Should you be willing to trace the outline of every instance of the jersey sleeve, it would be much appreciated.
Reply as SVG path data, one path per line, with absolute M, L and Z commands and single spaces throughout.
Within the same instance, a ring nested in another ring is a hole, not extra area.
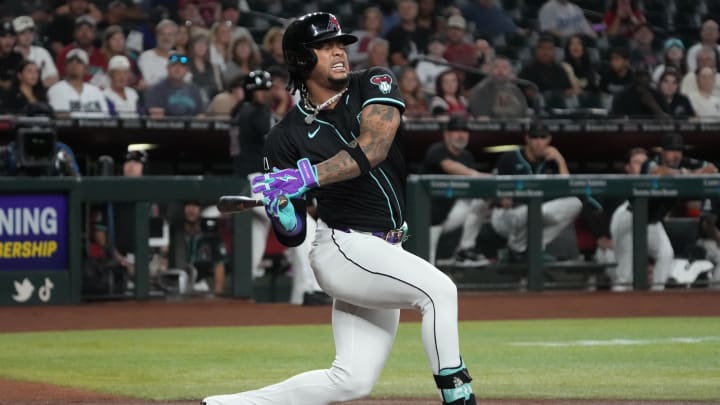
M 429 148 L 424 159 L 423 164 L 423 172 L 429 174 L 437 174 L 442 173 L 442 168 L 441 170 L 440 163 L 445 159 L 449 157 L 442 143 L 436 143 Z
M 398 87 L 397 80 L 391 71 L 383 68 L 375 67 L 367 70 L 364 75 L 360 79 L 360 90 L 362 101 L 362 109 L 370 104 L 383 104 L 393 106 L 399 109 L 402 115 L 405 109 L 405 104 Z

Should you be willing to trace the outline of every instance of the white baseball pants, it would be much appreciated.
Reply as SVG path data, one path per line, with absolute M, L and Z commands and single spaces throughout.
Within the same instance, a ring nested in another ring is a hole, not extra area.
M 620 290 L 631 285 L 633 280 L 633 254 L 632 231 L 633 213 L 627 209 L 630 202 L 626 201 L 615 210 L 611 219 L 610 227 L 617 263 L 613 274 L 609 274 L 614 288 Z M 671 243 L 662 223 L 657 222 L 647 225 L 647 242 L 648 250 L 647 254 L 655 260 L 655 264 L 653 272 L 653 289 L 662 290 L 668 278 L 671 273 L 674 253 Z
M 507 209 L 499 207 L 493 208 L 491 216 L 491 224 L 497 233 L 506 238 L 508 247 L 516 252 L 524 252 L 527 248 L 527 234 L 528 212 L 527 205 L 519 205 L 519 206 Z M 560 235 L 560 233 L 576 219 L 582 208 L 582 202 L 576 197 L 563 197 L 542 203 L 541 211 L 543 228 L 542 248 Z
M 255 390 L 236 394 L 213 396 L 205 399 L 206 405 L 322 405 L 362 398 L 369 394 L 380 375 L 390 352 L 398 327 L 401 308 L 413 308 L 422 314 L 422 340 L 432 373 L 437 375 L 441 368 L 452 368 L 461 366 L 457 318 L 457 288 L 449 277 L 424 260 L 404 250 L 400 244 L 393 245 L 375 236 L 359 232 L 345 232 L 329 228 L 320 220 L 311 254 L 311 262 L 317 279 L 324 291 L 334 297 L 332 323 L 336 352 L 331 368 L 302 373 L 280 383 Z M 428 377 L 428 384 L 435 383 Z
M 441 235 L 456 230 L 462 226 L 462 232 L 458 250 L 475 248 L 477 238 L 484 220 L 487 215 L 488 207 L 488 203 L 482 199 L 459 199 L 455 201 L 444 222 L 438 226 L 432 226 L 430 230 L 430 241 L 429 262 L 435 264 L 436 251 Z

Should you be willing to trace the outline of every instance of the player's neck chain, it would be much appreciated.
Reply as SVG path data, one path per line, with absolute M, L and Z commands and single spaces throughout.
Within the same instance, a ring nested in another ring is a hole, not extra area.
M 311 112 L 311 113 L 304 118 L 307 125 L 312 124 L 319 112 L 324 109 L 328 106 L 336 102 L 348 89 L 347 86 L 345 89 L 329 98 L 324 102 L 317 106 L 313 106 L 311 100 L 310 102 L 309 96 L 305 98 L 304 102 L 305 108 Z

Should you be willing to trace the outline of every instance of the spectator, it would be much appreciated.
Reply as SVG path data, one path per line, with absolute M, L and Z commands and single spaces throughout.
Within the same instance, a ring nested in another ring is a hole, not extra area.
M 613 48 L 609 54 L 609 68 L 601 77 L 599 89 L 608 96 L 611 102 L 612 97 L 626 89 L 632 83 L 633 71 L 630 65 L 628 51 L 624 48 Z
M 491 70 L 492 62 L 496 56 L 495 50 L 492 46 L 486 39 L 482 38 L 476 38 L 474 45 L 474 52 L 476 60 L 475 66 L 479 67 L 481 71 L 487 74 Z
M 720 38 L 720 33 L 718 24 L 713 18 L 708 18 L 703 22 L 700 33 L 700 42 L 695 44 L 688 49 L 686 58 L 687 66 L 689 72 L 695 72 L 699 66 L 698 61 L 698 55 L 703 47 L 709 47 L 714 50 L 715 55 L 720 54 L 720 44 L 717 43 Z
M 416 20 L 418 27 L 423 28 L 428 30 L 432 33 L 437 32 L 439 27 L 438 20 L 439 10 L 437 10 L 436 4 L 435 0 L 418 0 L 418 14 Z
M 717 173 L 717 168 L 711 163 L 693 159 L 683 156 L 683 152 L 686 148 L 682 136 L 676 132 L 663 135 L 661 153 L 651 159 L 640 157 L 634 160 L 631 155 L 625 170 L 632 174 L 675 175 Z M 676 202 L 674 198 L 655 198 L 648 201 L 648 254 L 655 259 L 652 290 L 663 290 L 672 269 L 672 263 L 674 256 L 674 251 L 662 223 L 663 218 L 671 211 Z M 632 212 L 628 201 L 617 208 L 611 220 L 611 232 L 614 243 L 617 262 L 616 274 L 612 279 L 614 291 L 626 291 L 632 280 Z
M 661 59 L 654 47 L 654 33 L 650 24 L 646 23 L 641 25 L 635 30 L 631 49 L 630 60 L 631 66 L 635 69 L 641 69 L 651 71 L 659 64 Z
M 186 21 L 186 23 L 178 25 L 178 29 L 173 50 L 178 53 L 187 54 L 188 52 L 188 46 L 191 38 L 194 31 L 192 24 Z
M 504 34 L 515 33 L 522 33 L 518 28 L 510 17 L 497 5 L 495 0 L 473 0 L 468 2 L 462 9 L 462 14 L 467 21 L 473 23 L 475 28 L 474 35 L 490 38 L 494 38 Z
M 243 35 L 236 38 L 233 42 L 231 49 L 231 56 L 223 73 L 224 80 L 227 82 L 238 76 L 242 76 L 246 75 L 251 71 L 259 69 L 261 64 L 261 57 L 259 48 L 251 36 L 247 36 Z
M 204 34 L 195 34 L 190 41 L 188 58 L 190 62 L 188 66 L 192 77 L 192 82 L 200 89 L 203 101 L 203 104 L 207 104 L 218 92 L 222 91 L 223 87 L 221 69 L 218 65 L 212 63 L 212 59 L 209 50 L 210 43 L 208 37 Z
M 695 112 L 689 99 L 684 95 L 679 92 L 679 88 L 680 76 L 673 70 L 669 68 L 659 77 L 658 89 L 662 99 L 661 106 L 670 116 L 677 118 L 687 118 L 696 116 Z
M 196 2 L 187 0 L 182 0 L 177 2 L 177 20 L 185 23 L 184 24 L 199 28 L 206 28 L 207 24 L 205 20 L 201 14 L 198 6 Z
M 397 4 L 397 8 L 400 21 L 398 25 L 388 31 L 385 38 L 389 41 L 390 66 L 394 68 L 404 66 L 410 61 L 414 59 L 426 49 L 429 38 L 432 33 L 429 29 L 418 27 L 416 21 L 418 13 L 418 5 L 416 0 L 399 0 Z
M 210 31 L 210 36 L 209 40 L 210 46 L 209 50 L 210 60 L 214 65 L 219 67 L 220 71 L 224 71 L 230 58 L 230 47 L 232 43 L 232 33 L 234 28 L 232 22 L 228 21 L 218 21 L 213 24 Z
M 682 78 L 687 72 L 687 65 L 685 59 L 684 52 L 685 48 L 683 43 L 680 39 L 672 37 L 666 40 L 663 47 L 664 48 L 663 63 L 655 67 L 652 75 L 654 83 L 659 83 L 661 75 L 665 72 L 666 68 L 672 68 Z
M 488 259 L 476 250 L 476 240 L 479 234 L 481 226 L 488 214 L 488 203 L 482 199 L 461 199 L 440 197 L 432 200 L 432 218 L 431 222 L 429 262 L 434 264 L 438 242 L 442 234 L 449 233 L 462 227 L 462 236 L 454 255 L 454 265 L 462 267 L 477 267 L 488 263 Z M 422 173 L 427 174 L 446 174 L 473 177 L 489 177 L 489 174 L 480 172 L 475 169 L 475 160 L 473 156 L 466 148 L 469 141 L 469 134 L 466 118 L 462 115 L 452 115 L 447 123 L 443 132 L 443 141 L 437 142 L 429 147 L 424 159 Z
M 449 69 L 448 61 L 443 56 L 447 48 L 443 36 L 435 35 L 429 39 L 427 52 L 427 56 L 419 61 L 416 66 L 416 72 L 422 83 L 424 92 L 430 96 L 435 95 L 435 87 L 436 79 L 439 74 Z
M 398 75 L 398 87 L 403 99 L 405 103 L 405 107 L 404 116 L 409 117 L 418 117 L 428 115 L 428 110 L 427 99 L 420 83 L 418 75 L 415 69 L 410 66 L 405 66 L 400 71 Z
M 346 49 L 351 66 L 355 66 L 367 64 L 369 44 L 371 40 L 381 35 L 383 27 L 382 25 L 383 21 L 382 15 L 379 8 L 375 7 L 368 7 L 363 12 L 360 24 L 360 29 L 350 32 L 357 37 L 358 41 L 347 46 Z
M 657 90 L 652 87 L 652 80 L 650 74 L 644 70 L 639 70 L 634 73 L 632 84 L 613 98 L 610 114 L 619 117 L 642 118 L 666 118 L 670 116 L 663 107 L 662 97 Z
M 0 92 L 9 90 L 12 84 L 13 80 L 15 80 L 18 66 L 23 59 L 22 55 L 14 51 L 15 39 L 15 32 L 10 21 L 7 21 L 0 23 Z
M 576 90 L 582 94 L 589 95 L 598 91 L 599 79 L 599 75 L 595 67 L 587 50 L 584 39 L 581 35 L 573 35 L 566 41 L 563 66 L 567 71 L 571 81 Z
M 57 115 L 86 118 L 100 118 L 108 116 L 109 110 L 104 96 L 101 90 L 94 85 L 84 82 L 89 62 L 88 54 L 82 48 L 76 48 L 70 50 L 65 56 L 65 73 L 64 80 L 59 81 L 48 90 L 48 97 L 49 103 Z
M 639 7 L 636 0 L 612 0 L 603 17 L 603 23 L 606 28 L 606 32 L 609 37 L 623 37 L 628 39 L 632 38 L 638 27 L 646 22 L 645 16 Z
M 542 128 L 535 127 L 525 135 L 525 145 L 517 150 L 506 152 L 500 156 L 494 170 L 494 174 L 503 175 L 519 175 L 570 174 L 564 158 L 557 148 L 551 145 L 552 135 Z M 507 239 L 507 245 L 509 249 L 509 257 L 511 261 L 521 261 L 526 258 L 527 242 L 527 204 L 508 198 L 502 198 L 491 214 L 491 224 L 496 232 Z M 574 196 L 553 199 L 542 203 L 542 248 L 558 237 L 565 228 L 572 224 L 581 212 L 582 204 L 579 198 Z
M 236 108 L 236 106 L 244 100 L 244 96 L 243 84 L 244 76 L 238 75 L 226 85 L 225 91 L 219 93 L 213 98 L 209 104 L 206 112 L 208 117 L 223 119 L 230 119 L 232 115 L 232 111 Z
M 467 114 L 467 101 L 462 94 L 462 90 L 459 78 L 457 74 L 454 70 L 447 70 L 439 75 L 436 80 L 436 89 L 435 96 L 430 100 L 429 109 L 432 115 L 440 115 Z
M 549 0 L 540 8 L 538 17 L 540 30 L 542 32 L 547 32 L 559 38 L 566 38 L 574 34 L 583 34 L 595 38 L 596 34 L 584 16 L 582 9 L 575 4 L 568 0 Z
M 17 37 L 15 51 L 20 54 L 27 60 L 33 61 L 40 70 L 40 77 L 45 88 L 49 88 L 59 80 L 58 72 L 54 62 L 49 52 L 44 48 L 33 45 L 35 38 L 35 24 L 32 18 L 28 16 L 22 16 L 15 18 L 12 22 L 13 28 Z
M 466 36 L 466 21 L 462 16 L 454 15 L 449 18 L 447 22 L 447 35 L 448 41 L 446 45 L 446 49 L 443 55 L 445 59 L 451 63 L 474 67 L 476 62 L 474 45 L 467 41 Z
M 50 45 L 50 52 L 55 55 L 59 55 L 63 48 L 72 43 L 75 39 L 73 34 L 77 19 L 83 16 L 89 16 L 95 21 L 99 21 L 103 15 L 100 9 L 91 2 L 86 0 L 67 0 L 65 5 L 55 9 L 55 14 L 47 28 L 44 36 L 48 38 Z M 59 63 L 55 63 L 60 70 Z M 64 75 L 61 70 L 60 76 Z
M 697 54 L 696 63 L 697 69 L 688 72 L 683 78 L 681 85 L 681 91 L 685 96 L 698 91 L 697 86 L 698 82 L 696 72 L 699 68 L 709 67 L 717 71 L 717 54 L 714 47 L 703 47 Z M 716 74 L 715 85 L 713 92 L 714 96 L 720 96 L 720 74 Z
M 555 43 L 553 38 L 548 36 L 543 36 L 536 44 L 534 60 L 523 68 L 519 74 L 519 78 L 530 81 L 536 85 L 538 90 L 545 99 L 547 104 L 551 106 L 564 108 L 567 104 L 566 99 L 575 96 L 575 91 L 564 68 L 555 60 Z M 536 100 L 535 88 L 529 87 L 526 90 L 526 94 L 530 100 Z
M 287 89 L 290 78 L 290 73 L 283 67 L 275 66 L 268 69 L 268 73 L 271 75 L 272 85 L 270 91 L 270 96 L 272 100 L 272 104 L 271 109 L 274 115 L 278 120 L 283 117 L 295 104 L 293 97 Z
M 138 88 L 150 87 L 155 85 L 167 77 L 168 68 L 168 61 L 171 51 L 174 47 L 178 31 L 178 27 L 176 23 L 167 19 L 163 19 L 157 25 L 155 31 L 157 40 L 156 47 L 145 51 L 141 53 L 138 59 L 138 64 L 144 83 Z
M 240 2 L 236 0 L 220 0 L 220 17 L 217 21 L 224 21 L 230 25 L 231 29 L 231 42 L 236 38 L 243 36 L 252 37 L 252 36 L 249 30 L 240 24 L 241 15 L 239 6 Z
M 714 95 L 713 92 L 716 86 L 716 78 L 717 74 L 716 70 L 710 67 L 700 67 L 697 73 L 697 90 L 689 92 L 687 95 L 697 116 L 703 118 L 720 118 L 720 97 Z
M 130 65 L 128 85 L 132 87 L 138 86 L 139 78 L 139 71 L 135 62 L 137 56 L 130 53 L 126 46 L 126 38 L 123 29 L 118 25 L 114 25 L 106 28 L 103 34 L 103 42 L 101 47 L 101 51 L 109 64 L 109 60 L 115 56 L 124 56 L 129 61 Z M 103 89 L 108 87 L 110 84 L 109 72 L 106 65 L 103 70 L 106 71 L 101 74 L 96 75 L 93 79 L 92 83 Z
M 372 67 L 389 67 L 389 44 L 387 40 L 380 37 L 376 37 L 369 42 L 368 49 L 368 54 L 367 65 L 359 65 L 356 69 L 366 69 Z
M 89 60 L 84 79 L 86 81 L 90 81 L 96 74 L 102 74 L 103 70 L 107 64 L 107 60 L 102 52 L 94 45 L 96 38 L 96 22 L 91 16 L 81 16 L 75 21 L 74 32 L 74 42 L 64 47 L 56 57 L 56 63 L 60 76 L 64 77 L 65 73 L 66 61 L 68 53 L 74 49 L 81 49 L 88 55 Z
M 47 100 L 46 91 L 39 79 L 39 70 L 35 62 L 29 60 L 25 60 L 20 62 L 17 69 L 16 77 L 10 89 L 5 94 L 2 104 L 5 113 L 16 114 L 21 114 L 29 104 L 41 102 L 46 104 Z
M 171 268 L 185 269 L 193 280 L 193 290 L 197 292 L 210 292 L 210 278 L 213 287 L 212 292 L 216 295 L 222 295 L 224 291 L 225 279 L 225 271 L 226 249 L 223 241 L 216 229 L 204 230 L 201 214 L 201 204 L 197 201 L 189 201 L 184 204 L 183 221 L 174 230 L 170 248 Z
M 284 58 L 282 50 L 282 38 L 284 33 L 284 29 L 279 27 L 271 27 L 264 36 L 261 48 L 262 61 L 261 66 L 263 69 L 267 69 L 272 66 L 285 66 Z
M 135 118 L 139 117 L 139 96 L 135 89 L 129 86 L 132 67 L 128 58 L 122 55 L 114 55 L 108 64 L 108 73 L 110 84 L 103 92 L 107 100 L 109 110 L 111 115 L 123 118 Z
M 205 106 L 203 102 L 200 89 L 192 83 L 187 83 L 184 79 L 188 73 L 188 69 L 189 59 L 184 55 L 174 53 L 169 56 L 167 67 L 167 77 L 149 89 L 145 97 L 150 116 L 153 118 L 176 117 L 191 117 L 202 116 L 205 111 Z
M 513 118 L 525 118 L 528 114 L 528 106 L 523 93 L 513 81 L 514 77 L 510 60 L 499 55 L 492 63 L 492 69 L 490 75 L 471 89 L 468 102 L 470 114 L 476 117 L 504 119 Z

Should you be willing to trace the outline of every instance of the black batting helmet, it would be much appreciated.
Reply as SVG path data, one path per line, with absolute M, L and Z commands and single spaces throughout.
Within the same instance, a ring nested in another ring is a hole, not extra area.
M 282 45 L 285 62 L 291 75 L 297 78 L 312 70 L 318 59 L 312 49 L 325 42 L 332 40 L 337 40 L 347 45 L 357 41 L 358 37 L 343 32 L 337 19 L 333 14 L 325 12 L 314 12 L 305 15 L 293 21 L 285 30 Z

